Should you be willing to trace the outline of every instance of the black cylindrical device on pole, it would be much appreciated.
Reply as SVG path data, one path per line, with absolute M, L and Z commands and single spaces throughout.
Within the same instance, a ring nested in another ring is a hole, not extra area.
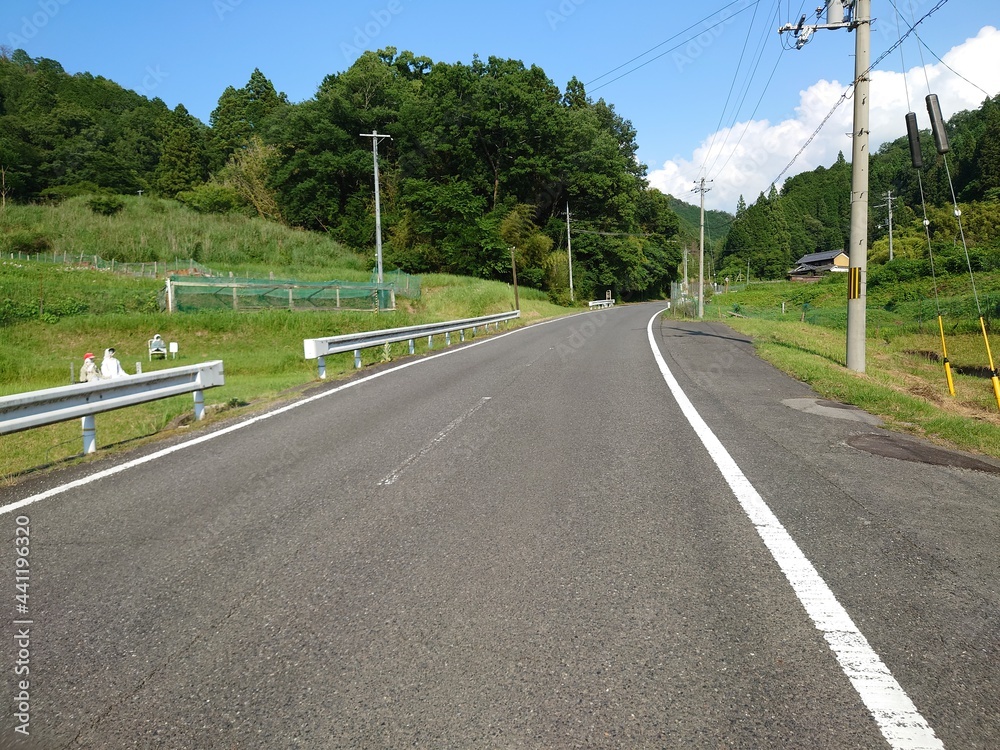
M 921 149 L 919 131 L 915 113 L 909 112 L 905 117 L 907 134 L 909 143 L 911 159 L 913 168 L 920 169 L 923 167 L 922 153 Z
M 939 154 L 946 154 L 950 149 L 944 123 L 941 113 L 938 98 L 936 94 L 928 94 L 926 97 L 926 103 L 931 122 L 932 130 L 937 150 Z

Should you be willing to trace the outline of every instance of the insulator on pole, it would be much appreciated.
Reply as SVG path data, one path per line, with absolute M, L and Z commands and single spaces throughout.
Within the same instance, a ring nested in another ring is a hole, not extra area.
M 946 154 L 950 149 L 944 123 L 941 113 L 938 98 L 936 94 L 927 94 L 926 99 L 927 108 L 929 114 L 936 147 L 939 154 Z
M 909 143 L 911 159 L 913 168 L 917 169 L 921 169 L 923 165 L 919 131 L 915 113 L 909 112 L 905 117 L 907 134 Z

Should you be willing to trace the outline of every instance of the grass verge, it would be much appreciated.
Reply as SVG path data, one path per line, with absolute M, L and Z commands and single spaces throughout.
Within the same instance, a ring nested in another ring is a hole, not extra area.
M 210 415 L 203 425 L 285 399 L 318 382 L 316 362 L 303 359 L 302 339 L 486 315 L 513 309 L 513 291 L 504 283 L 441 275 L 424 276 L 421 300 L 398 300 L 401 309 L 376 315 L 369 312 L 320 312 L 294 313 L 284 310 L 238 313 L 219 311 L 170 315 L 148 312 L 126 312 L 38 319 L 0 327 L 0 396 L 70 384 L 71 368 L 78 372 L 84 352 L 93 351 L 100 360 L 103 349 L 113 346 L 129 373 L 140 363 L 144 372 L 219 359 L 225 363 L 226 385 L 205 391 L 205 401 Z M 184 423 L 193 410 L 190 394 L 97 415 L 98 455 L 131 447 L 175 431 L 193 429 Z M 74 421 L 0 437 L 0 482 L 10 483 L 27 472 L 81 458 L 82 439 L 79 422 Z M 519 325 L 578 311 L 551 304 L 542 291 L 522 289 L 520 293 L 522 317 Z M 146 342 L 155 333 L 179 344 L 178 358 L 147 362 Z M 363 351 L 363 365 L 371 365 L 408 355 L 406 343 Z M 326 358 L 328 378 L 333 379 L 355 372 L 351 353 Z M 123 279 L 102 293 L 119 294 L 139 281 Z M 82 278 L 105 278 L 96 271 L 78 271 Z M 426 340 L 416 342 L 418 355 L 427 351 Z M 444 345 L 438 340 L 435 351 Z
M 846 341 L 844 332 L 797 321 L 780 321 L 730 317 L 725 322 L 736 330 L 752 337 L 759 355 L 779 369 L 808 384 L 821 396 L 860 407 L 883 418 L 890 428 L 926 438 L 943 445 L 1000 458 L 1000 417 L 989 378 L 984 376 L 985 354 L 982 338 L 969 334 L 952 336 L 948 342 L 952 362 L 958 371 L 955 375 L 956 396 L 949 395 L 942 362 L 932 359 L 940 348 L 939 337 L 929 334 L 911 334 L 888 338 L 868 338 L 866 372 L 862 374 L 846 369 Z

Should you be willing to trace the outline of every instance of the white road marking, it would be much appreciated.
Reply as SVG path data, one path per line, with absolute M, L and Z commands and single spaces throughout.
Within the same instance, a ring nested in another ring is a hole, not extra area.
M 287 405 L 219 430 L 199 436 L 190 440 L 123 463 L 0 507 L 0 516 L 10 513 L 43 500 L 47 499 L 171 454 L 212 440 L 292 410 L 338 393 L 342 391 L 438 358 L 470 350 L 475 347 L 490 343 L 520 332 L 569 318 L 574 315 L 551 319 L 499 334 L 452 349 L 404 363 L 396 367 L 354 380 L 332 389 Z M 582 312 L 577 315 L 583 315 L 588 313 Z
M 467 418 L 471 416 L 489 401 L 492 397 L 483 397 L 478 403 L 469 410 L 452 421 L 418 452 L 411 455 L 377 484 L 381 486 L 388 486 L 394 484 L 408 467 L 426 455 L 439 443 L 444 440 L 451 431 L 457 427 Z
M 808 615 L 829 645 L 841 667 L 875 720 L 882 734 L 892 748 L 899 750 L 943 750 L 944 746 L 910 699 L 838 601 L 825 582 L 694 407 L 667 366 L 653 336 L 653 324 L 663 311 L 659 311 L 647 324 L 647 336 L 655 359 L 665 381 L 683 413 L 704 445 L 793 589 Z

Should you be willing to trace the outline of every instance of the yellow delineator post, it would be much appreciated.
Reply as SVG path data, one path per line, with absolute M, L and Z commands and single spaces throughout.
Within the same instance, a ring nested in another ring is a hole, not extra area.
M 950 395 L 954 397 L 955 393 L 952 374 L 948 357 L 944 334 L 942 316 L 938 315 L 939 330 L 942 348 L 944 367 Z
M 997 373 L 991 351 L 983 317 L 981 315 L 979 319 L 988 357 L 991 374 L 991 379 L 994 393 L 997 403 L 999 409 L 1000 407 L 1000 378 Z

